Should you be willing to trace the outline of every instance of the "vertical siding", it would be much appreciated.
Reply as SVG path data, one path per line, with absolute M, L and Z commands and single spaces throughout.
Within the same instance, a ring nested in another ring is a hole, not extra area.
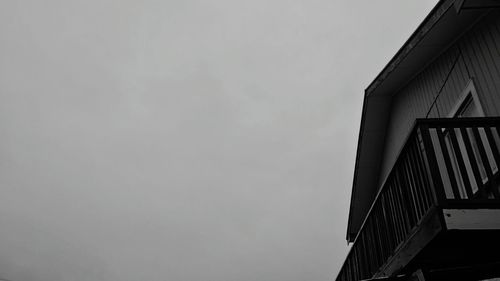
M 416 118 L 440 118 L 447 117 L 452 109 L 456 105 L 461 94 L 470 79 L 473 79 L 481 105 L 487 116 L 500 116 L 500 11 L 494 11 L 478 23 L 457 42 L 412 80 L 409 84 L 393 97 L 391 112 L 380 177 L 380 184 L 382 184 L 389 172 L 400 150 L 407 135 L 411 129 Z
M 460 43 L 464 58 L 471 76 L 474 77 L 480 101 L 486 114 L 494 116 L 500 115 L 500 51 L 499 47 L 500 35 L 500 14 L 497 12 L 484 20 L 475 28 L 470 32 L 465 37 Z
M 442 87 L 441 91 L 437 97 L 435 105 L 438 115 L 434 117 L 448 117 L 454 107 L 457 103 L 464 89 L 467 85 L 469 80 L 469 76 L 465 70 L 464 72 L 465 64 L 463 58 L 458 48 L 454 48 L 456 51 L 449 57 L 453 57 L 453 61 L 449 68 L 444 70 L 448 76 L 447 80 L 442 82 Z

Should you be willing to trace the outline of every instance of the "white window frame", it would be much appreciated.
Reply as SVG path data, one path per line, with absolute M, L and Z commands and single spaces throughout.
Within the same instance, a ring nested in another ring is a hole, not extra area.
M 480 114 L 481 115 L 476 117 L 483 117 L 485 116 L 484 111 L 481 104 L 473 79 L 470 79 L 467 84 L 467 85 L 461 93 L 457 102 L 449 113 L 447 117 L 450 118 L 456 117 L 459 112 L 459 110 L 463 107 L 464 103 L 469 97 L 472 98 L 472 99 L 474 103 L 477 107 Z

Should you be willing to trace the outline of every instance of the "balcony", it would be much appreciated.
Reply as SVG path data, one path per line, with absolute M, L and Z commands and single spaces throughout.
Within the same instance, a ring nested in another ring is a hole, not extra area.
M 418 119 L 407 139 L 392 169 L 376 197 L 367 216 L 337 277 L 336 281 L 351 281 L 408 274 L 418 269 L 423 269 L 437 273 L 444 268 L 460 268 L 466 266 L 494 263 L 499 267 L 500 255 L 500 183 L 499 179 L 500 157 L 500 118 L 491 118 L 434 119 Z

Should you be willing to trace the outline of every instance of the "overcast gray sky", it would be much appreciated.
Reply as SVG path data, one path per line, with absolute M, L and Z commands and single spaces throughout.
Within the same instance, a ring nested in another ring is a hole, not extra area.
M 334 279 L 347 253 L 345 234 L 363 91 L 438 1 L 422 0 L 339 1 L 335 0 L 142 0 L 79 0 L 2 0 L 0 8 L 0 277 L 15 281 L 154 280 L 183 281 L 325 281 Z

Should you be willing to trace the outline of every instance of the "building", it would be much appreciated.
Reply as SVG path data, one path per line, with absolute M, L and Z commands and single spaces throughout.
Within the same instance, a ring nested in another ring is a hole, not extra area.
M 483 280 L 500 276 L 500 176 L 500 13 L 500 0 L 441 0 L 382 71 L 366 89 L 356 159 L 346 239 L 352 246 L 337 277 L 337 281 L 381 279 L 390 280 Z

